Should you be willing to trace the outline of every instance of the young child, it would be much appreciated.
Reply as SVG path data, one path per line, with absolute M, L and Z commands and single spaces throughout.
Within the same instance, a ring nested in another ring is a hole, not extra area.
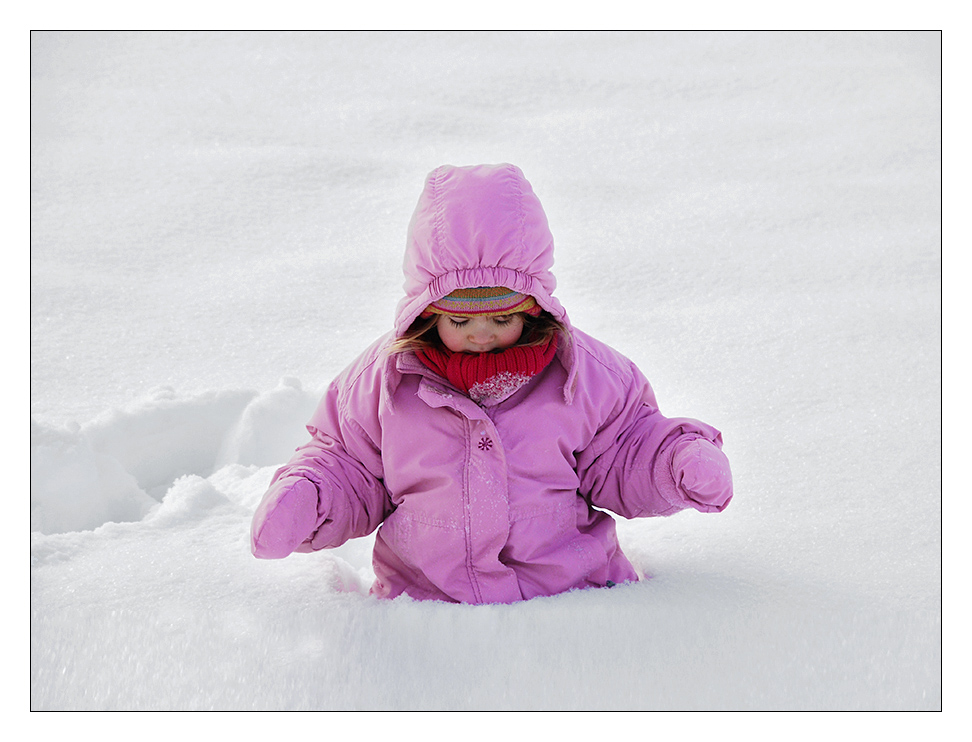
M 374 595 L 471 603 L 507 603 L 574 589 L 636 581 L 637 573 L 621 551 L 610 510 L 626 518 L 665 515 L 690 507 L 703 512 L 723 511 L 732 496 L 731 473 L 718 430 L 692 419 L 663 417 L 647 381 L 630 360 L 572 326 L 554 293 L 553 242 L 542 206 L 518 167 L 500 166 L 440 167 L 430 174 L 409 227 L 404 265 L 406 294 L 397 307 L 394 331 L 379 339 L 333 381 L 307 427 L 312 437 L 274 477 L 252 520 L 252 554 L 268 559 L 337 546 L 378 529 L 373 552 Z

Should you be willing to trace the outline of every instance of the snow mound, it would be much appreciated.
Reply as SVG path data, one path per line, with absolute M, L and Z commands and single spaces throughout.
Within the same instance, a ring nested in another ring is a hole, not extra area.
M 117 459 L 96 449 L 87 435 L 79 429 L 71 427 L 57 428 L 40 425 L 31 420 L 31 490 L 30 495 L 31 531 L 50 533 L 92 529 L 108 521 L 132 521 L 141 519 L 155 502 L 139 485 L 138 481 Z
M 318 401 L 318 395 L 304 392 L 298 379 L 288 377 L 282 379 L 278 387 L 251 400 L 225 438 L 217 457 L 217 465 L 236 464 L 265 466 L 277 465 L 289 459 L 295 448 L 302 443 L 306 437 L 303 426 L 310 417 Z
M 182 397 L 169 387 L 159 387 L 130 408 L 107 412 L 86 425 L 52 426 L 31 419 L 31 530 L 47 534 L 94 529 L 108 522 L 130 522 L 142 519 L 161 502 L 164 506 L 158 517 L 185 505 L 186 492 L 195 492 L 195 500 L 209 496 L 196 485 L 224 468 L 243 467 L 224 474 L 218 481 L 246 506 L 254 507 L 269 478 L 258 467 L 280 465 L 306 437 L 303 426 L 313 410 L 318 396 L 304 392 L 298 380 L 286 377 L 276 388 L 260 395 L 250 391 L 223 391 Z M 212 483 L 205 486 L 217 493 Z

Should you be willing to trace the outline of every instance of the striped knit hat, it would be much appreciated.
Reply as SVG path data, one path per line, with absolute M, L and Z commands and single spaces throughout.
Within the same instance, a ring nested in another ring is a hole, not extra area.
M 505 287 L 477 287 L 473 288 L 458 289 L 431 304 L 422 312 L 421 317 L 428 317 L 434 314 L 456 315 L 480 317 L 492 317 L 524 312 L 533 316 L 538 316 L 541 310 L 532 296 L 516 292 Z

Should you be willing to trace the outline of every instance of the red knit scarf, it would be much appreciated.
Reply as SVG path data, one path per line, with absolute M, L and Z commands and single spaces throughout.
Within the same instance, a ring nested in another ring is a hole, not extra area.
M 557 345 L 557 337 L 553 336 L 547 344 L 536 346 L 512 346 L 503 350 L 478 354 L 459 353 L 432 347 L 416 351 L 416 355 L 426 366 L 446 379 L 478 403 L 487 398 L 498 399 L 507 397 L 526 383 L 548 365 L 554 356 Z

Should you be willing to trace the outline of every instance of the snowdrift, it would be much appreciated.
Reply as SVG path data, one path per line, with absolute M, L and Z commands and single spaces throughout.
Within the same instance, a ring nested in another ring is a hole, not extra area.
M 31 708 L 36 710 L 371 709 L 431 710 L 604 709 L 940 710 L 942 693 L 941 34 L 920 33 L 404 34 L 36 33 L 31 36 Z M 400 293 L 402 240 L 425 174 L 438 165 L 507 161 L 521 166 L 545 205 L 557 245 L 557 293 L 575 325 L 631 356 L 651 381 L 663 412 L 706 420 L 722 430 L 735 478 L 735 499 L 725 513 L 619 522 L 621 544 L 646 581 L 504 605 L 475 607 L 372 599 L 369 538 L 329 551 L 264 563 L 249 555 L 249 518 L 275 470 L 306 437 L 304 426 L 328 381 L 389 326 Z

